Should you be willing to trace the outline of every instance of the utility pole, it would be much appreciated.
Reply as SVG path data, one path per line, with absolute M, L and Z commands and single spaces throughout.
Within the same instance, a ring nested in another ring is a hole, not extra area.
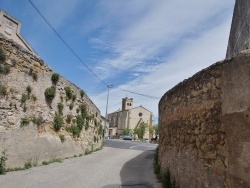
M 105 136 L 106 127 L 107 121 L 107 117 L 108 119 L 107 115 L 108 107 L 109 93 L 109 89 L 112 88 L 112 85 L 107 85 L 108 89 L 107 99 L 106 108 L 105 120 L 104 127 L 104 138 Z

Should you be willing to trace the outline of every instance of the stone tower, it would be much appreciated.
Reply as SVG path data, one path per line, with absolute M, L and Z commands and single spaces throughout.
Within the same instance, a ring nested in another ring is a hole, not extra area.
M 236 0 L 232 22 L 228 45 L 227 49 L 226 58 L 231 58 L 235 56 L 238 53 L 243 50 L 250 49 L 250 1 L 248 0 Z
M 126 97 L 127 98 L 123 98 L 122 101 L 122 111 L 130 109 L 133 107 L 133 98 L 130 98 L 130 99 Z

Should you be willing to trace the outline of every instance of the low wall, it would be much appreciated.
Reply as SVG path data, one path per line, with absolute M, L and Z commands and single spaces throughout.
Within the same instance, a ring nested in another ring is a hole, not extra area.
M 250 139 L 249 135 L 250 128 L 247 124 L 248 118 L 248 109 L 250 106 L 250 101 L 246 99 L 250 93 L 249 81 L 250 77 L 249 71 L 250 65 L 246 63 L 250 61 L 250 54 L 246 52 L 234 58 L 217 63 L 199 72 L 190 78 L 179 84 L 165 94 L 161 99 L 159 105 L 159 126 L 160 130 L 159 151 L 159 162 L 163 171 L 169 168 L 172 176 L 181 187 L 239 187 L 250 186 L 249 172 L 250 168 L 248 161 L 250 156 Z
M 100 133 L 101 119 L 101 115 L 99 110 L 86 94 L 81 96 L 81 89 L 61 76 L 56 86 L 56 94 L 51 103 L 48 103 L 45 98 L 44 92 L 47 88 L 52 86 L 51 76 L 54 72 L 49 66 L 44 63 L 42 59 L 32 54 L 17 44 L 0 36 L 0 46 L 4 51 L 6 55 L 6 60 L 0 63 L 1 68 L 8 66 L 11 68 L 8 74 L 0 73 L 0 132 L 0 157 L 3 150 L 7 150 L 8 159 L 7 161 L 7 167 L 22 167 L 24 163 L 31 161 L 34 164 L 40 164 L 44 161 L 57 157 L 63 158 L 81 154 L 84 154 L 85 150 L 93 150 L 99 148 L 103 142 L 102 133 Z M 76 118 L 80 113 L 79 106 L 85 104 L 87 108 L 87 112 L 90 116 L 85 121 L 85 126 L 78 137 L 73 135 L 69 130 L 70 125 L 76 124 Z M 59 131 L 55 131 L 53 124 L 55 115 L 59 114 L 58 105 L 59 103 L 63 104 L 62 116 L 63 118 L 63 126 Z M 72 93 L 76 96 L 75 100 L 67 99 L 64 87 L 70 87 Z M 30 97 L 23 101 L 23 95 L 28 96 L 27 87 L 31 88 Z M 39 126 L 34 122 L 34 118 L 40 118 Z M 22 126 L 22 121 L 25 119 L 30 122 L 26 125 Z M 71 116 L 71 121 L 66 121 L 67 116 Z M 37 80 L 34 79 L 33 74 L 37 74 Z M 6 89 L 6 93 L 1 92 L 4 87 Z M 64 143 L 59 137 L 64 137 Z

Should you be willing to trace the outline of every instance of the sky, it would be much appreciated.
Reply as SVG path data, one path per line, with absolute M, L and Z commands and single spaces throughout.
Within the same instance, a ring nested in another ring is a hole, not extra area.
M 120 109 L 123 97 L 133 98 L 135 107 L 142 105 L 154 114 L 156 124 L 158 120 L 158 104 L 161 97 L 169 90 L 180 82 L 190 77 L 201 70 L 225 58 L 235 0 L 135 0 L 25 0 L 0 0 L 0 9 L 2 9 L 17 19 L 22 22 L 21 34 L 37 53 L 53 70 L 69 80 L 85 91 L 90 98 L 100 110 L 105 117 L 108 89 L 107 85 L 110 85 L 108 105 L 108 114 Z M 57 33 L 52 30 L 31 4 L 30 1 L 33 3 Z M 61 37 L 81 60 L 81 61 L 67 48 L 57 34 Z

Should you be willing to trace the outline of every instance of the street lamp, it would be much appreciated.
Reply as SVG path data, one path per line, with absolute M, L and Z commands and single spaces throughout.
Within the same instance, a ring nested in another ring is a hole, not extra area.
M 112 85 L 107 85 L 108 89 L 107 101 L 106 106 L 106 112 L 105 117 L 104 130 L 104 138 L 105 136 L 106 127 L 107 121 L 107 117 L 108 119 L 107 115 L 108 107 L 109 93 L 109 89 L 112 88 Z

